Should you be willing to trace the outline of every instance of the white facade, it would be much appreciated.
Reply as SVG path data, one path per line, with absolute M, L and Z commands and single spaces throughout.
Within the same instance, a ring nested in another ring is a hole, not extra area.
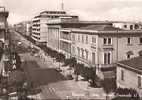
M 47 29 L 48 25 L 47 27 L 47 22 L 52 19 L 57 18 L 61 16 L 63 16 L 67 13 L 63 11 L 43 11 L 45 12 L 41 12 L 40 15 L 36 16 L 33 20 L 32 31 L 32 38 L 38 43 L 46 43 L 47 42 L 47 38 L 48 28 Z

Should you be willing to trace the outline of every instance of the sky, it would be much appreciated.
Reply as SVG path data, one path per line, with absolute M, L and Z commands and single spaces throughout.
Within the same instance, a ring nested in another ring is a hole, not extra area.
M 94 20 L 92 21 L 100 20 L 121 21 L 142 21 L 142 0 L 63 0 L 64 4 L 64 9 L 68 12 L 66 13 L 78 15 L 80 18 L 80 20 Z M 38 14 L 42 11 L 47 10 L 61 10 L 61 4 L 62 0 L 0 0 L 0 4 L 1 6 L 5 6 L 6 8 L 10 13 L 8 20 L 10 24 L 14 24 L 19 22 L 27 20 L 31 20 L 34 16 Z

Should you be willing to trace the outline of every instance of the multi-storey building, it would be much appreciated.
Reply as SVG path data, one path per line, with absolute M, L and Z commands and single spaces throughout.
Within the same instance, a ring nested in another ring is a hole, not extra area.
M 63 39 L 66 43 L 62 46 L 60 46 L 60 49 L 67 55 L 76 57 L 78 61 L 83 63 L 89 66 L 93 66 L 98 68 L 107 67 L 113 67 L 116 62 L 119 61 L 132 58 L 137 56 L 141 55 L 142 49 L 142 31 L 138 30 L 137 31 L 131 30 L 123 30 L 116 28 L 115 28 L 111 25 L 91 25 L 91 26 L 79 28 L 65 28 L 61 30 L 62 34 L 61 38 L 61 42 Z M 59 44 L 62 45 L 62 44 L 63 43 Z M 63 37 L 68 37 L 66 38 Z
M 35 16 L 33 20 L 32 31 L 32 37 L 37 43 L 42 44 L 40 43 L 45 44 L 46 44 L 47 40 L 47 36 L 48 28 L 47 29 L 48 25 L 47 27 L 47 22 L 52 19 L 55 19 L 61 17 L 68 16 L 65 11 L 45 11 L 41 12 L 38 16 Z M 78 18 L 78 16 L 73 16 L 76 17 Z
M 91 21 L 79 21 L 78 17 L 74 16 L 68 16 L 64 17 L 61 17 L 56 19 L 50 20 L 49 20 L 47 24 L 48 26 L 47 44 L 47 47 L 49 47 L 57 51 L 63 51 L 60 48 L 64 49 L 63 48 L 66 50 L 70 48 L 71 47 L 66 48 L 66 46 L 64 48 L 64 44 L 65 45 L 67 45 L 66 41 L 63 40 L 67 39 L 67 41 L 70 41 L 71 37 L 70 39 L 70 35 L 69 37 L 67 33 L 67 36 L 65 31 L 64 33 L 65 33 L 64 35 L 63 32 L 59 31 L 62 30 L 64 28 L 76 28 L 85 27 L 89 25 L 112 25 L 112 23 L 107 22 Z M 69 50 L 68 52 L 70 52 Z
M 47 47 L 49 47 L 57 51 L 59 50 L 59 45 L 60 47 L 59 43 L 60 45 L 59 41 L 60 43 L 59 39 L 60 41 L 60 30 L 61 28 L 74 27 L 74 26 L 78 21 L 78 16 L 68 15 L 64 15 L 66 16 L 58 18 L 50 20 L 49 20 L 47 24 L 48 28 L 47 37 Z M 77 28 L 79 25 L 76 25 Z

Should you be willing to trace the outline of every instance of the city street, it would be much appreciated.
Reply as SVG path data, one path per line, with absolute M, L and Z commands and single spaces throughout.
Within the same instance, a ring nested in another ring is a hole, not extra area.
M 142 100 L 142 48 L 142 14 L 140 13 L 142 9 L 141 2 L 134 2 L 129 0 L 122 2 L 123 0 L 102 0 L 88 0 L 80 0 L 76 1 L 70 0 L 65 1 L 61 0 L 57 1 L 53 0 L 32 0 L 21 0 L 20 2 L 17 0 L 0 0 L 1 5 L 0 8 L 0 77 L 0 100 Z
M 46 57 L 48 58 L 45 63 L 44 59 L 43 59 L 38 56 L 34 56 L 29 53 L 25 53 L 27 52 L 20 54 L 22 61 L 25 62 L 26 60 L 26 63 L 23 63 L 22 66 L 24 69 L 26 73 L 27 77 L 30 82 L 32 82 L 34 87 L 42 89 L 42 91 L 38 96 L 37 98 L 44 99 L 60 99 L 58 98 L 64 99 L 68 99 L 66 98 L 73 99 L 88 99 L 88 98 L 92 99 L 96 98 L 97 99 L 101 99 L 101 100 L 105 98 L 105 93 L 104 95 L 103 90 L 99 89 L 88 89 L 87 84 L 86 82 L 80 82 L 82 81 L 76 82 L 73 80 L 66 80 L 64 76 L 59 72 L 55 69 L 55 63 L 53 63 L 53 61 L 50 57 Z M 20 38 L 24 38 L 22 36 L 15 32 L 14 34 L 15 34 L 17 39 L 21 39 L 20 41 L 25 44 L 29 45 L 31 43 L 26 43 L 27 40 L 22 39 Z M 22 41 L 23 40 L 25 41 Z

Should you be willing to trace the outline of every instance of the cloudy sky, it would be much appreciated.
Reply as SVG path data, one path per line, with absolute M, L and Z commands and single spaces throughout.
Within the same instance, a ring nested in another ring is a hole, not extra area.
M 115 20 L 132 21 L 142 21 L 142 0 L 63 0 L 64 1 L 64 7 L 67 12 L 73 14 L 79 15 L 80 19 L 83 20 Z M 60 10 L 61 8 L 61 0 L 0 0 L 0 4 L 4 6 L 10 11 L 9 22 L 10 23 L 12 24 L 17 23 L 24 20 L 30 20 L 41 11 L 46 10 Z

